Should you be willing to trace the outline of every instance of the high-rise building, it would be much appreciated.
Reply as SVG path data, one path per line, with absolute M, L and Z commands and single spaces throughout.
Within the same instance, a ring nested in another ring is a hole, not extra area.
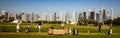
M 87 19 L 87 13 L 85 12 L 83 12 L 83 19 Z
M 62 21 L 63 12 L 60 12 L 59 15 L 59 21 Z
M 80 14 L 76 12 L 75 15 L 75 22 L 79 21 L 78 20 L 78 15 Z
M 22 20 L 22 15 L 26 13 L 24 11 L 21 13 L 16 14 L 16 19 L 21 20 Z
M 50 17 L 48 13 L 46 16 L 46 20 L 49 21 Z
M 8 21 L 9 21 L 9 12 L 6 12 L 5 15 L 5 20 Z
M 78 20 L 82 20 L 82 13 L 79 13 Z
M 5 12 L 5 19 L 6 21 L 10 21 L 14 20 L 14 18 L 13 13 L 9 12 Z
M 32 21 L 38 21 L 38 16 L 39 18 L 38 14 L 32 13 L 31 17 L 32 15 Z
M 53 21 L 53 15 L 51 14 L 49 14 L 49 21 Z
M 100 13 L 96 13 L 96 20 L 97 22 L 101 22 L 102 21 L 100 15 Z
M 72 17 L 70 18 L 71 20 L 70 20 L 71 22 L 76 22 L 76 12 L 73 12 L 69 17 Z M 69 18 L 68 19 L 69 19 Z
M 72 21 L 73 17 L 75 16 L 73 12 L 72 14 L 69 12 L 65 12 L 65 16 L 64 19 L 65 17 L 65 22 Z
M 32 18 L 32 14 L 26 14 L 26 21 L 28 21 L 32 22 L 33 21 Z
M 50 17 L 51 19 L 51 14 L 48 14 L 47 17 L 47 21 L 51 21 L 51 20 Z
M 15 14 L 11 13 L 9 15 L 9 21 L 14 21 L 15 16 L 13 15 Z
M 19 20 L 20 20 L 19 17 L 20 19 L 19 14 L 18 15 L 17 13 L 15 18 Z
M 87 18 L 90 19 L 90 14 L 91 10 L 89 9 L 87 12 Z
M 95 13 L 96 12 L 92 11 L 90 13 L 90 20 L 95 20 Z
M 65 22 L 65 14 L 67 13 L 63 12 L 62 15 L 59 15 L 62 17 L 62 21 Z
M 22 14 L 22 19 L 20 20 L 25 21 L 27 20 L 27 15 L 26 14 Z
M 54 14 L 54 21 L 57 21 L 56 16 L 56 11 Z
M 2 14 L 0 15 L 5 15 L 5 11 L 3 10 L 2 9 Z
M 41 15 L 41 20 L 44 21 L 48 20 L 47 19 L 47 12 L 43 12 L 42 17 Z
M 102 14 L 102 22 L 106 21 L 106 9 L 104 9 L 103 6 L 99 12 Z
M 111 8 L 110 11 L 110 17 L 113 21 L 113 8 Z

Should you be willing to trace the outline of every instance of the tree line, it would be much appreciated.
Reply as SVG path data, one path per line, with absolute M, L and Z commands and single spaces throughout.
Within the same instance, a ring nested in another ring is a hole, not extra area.
M 96 27 L 98 24 L 102 24 L 111 25 L 111 24 L 115 26 L 120 26 L 120 17 L 115 18 L 113 19 L 114 20 L 110 19 L 103 22 L 99 22 L 94 20 L 90 20 L 86 19 L 82 20 L 78 20 L 77 25 L 81 25 L 94 24 Z

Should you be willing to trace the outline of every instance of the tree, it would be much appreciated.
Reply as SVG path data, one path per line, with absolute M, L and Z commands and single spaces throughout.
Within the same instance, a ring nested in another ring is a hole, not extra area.
M 70 25 L 71 22 L 72 21 L 68 21 Z
M 14 21 L 14 17 L 9 17 L 9 22 L 10 22 Z
M 30 23 L 30 21 L 27 21 L 27 23 Z
M 5 18 L 5 16 L 3 15 L 0 16 L 0 21 L 2 22 Z
M 119 25 L 120 27 L 120 17 L 117 17 L 117 18 L 113 20 L 112 24 L 115 25 Z
M 82 20 L 78 20 L 77 25 L 83 25 L 83 24 Z
M 108 19 L 110 20 L 104 21 L 106 22 L 104 23 L 109 25 L 113 22 L 112 19 Z

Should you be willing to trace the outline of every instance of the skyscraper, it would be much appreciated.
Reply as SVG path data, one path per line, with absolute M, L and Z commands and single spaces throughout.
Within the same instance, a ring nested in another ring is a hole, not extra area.
M 54 12 L 54 21 L 58 21 L 56 19 L 56 12 Z
M 33 12 L 31 16 L 32 16 L 32 21 L 38 21 L 38 16 L 39 18 L 38 14 L 36 14 Z
M 5 20 L 8 21 L 9 21 L 9 12 L 6 12 L 5 15 Z
M 110 17 L 113 21 L 113 8 L 111 8 L 110 11 Z
M 90 13 L 90 20 L 95 20 L 95 13 L 96 12 L 92 11 Z
M 5 12 L 5 20 L 8 21 L 14 20 L 14 18 L 13 13 L 9 12 Z
M 101 22 L 100 13 L 96 13 L 96 20 L 97 22 Z
M 65 12 L 65 22 L 72 21 L 73 17 L 75 17 L 74 13 L 71 14 L 70 12 Z M 74 20 L 75 20 L 75 19 L 74 18 Z
M 2 14 L 0 15 L 5 15 L 5 11 L 3 10 L 2 9 Z
M 47 12 L 44 11 L 41 17 L 42 22 L 43 21 L 46 21 L 47 19 L 46 15 L 47 17 Z
M 20 20 L 24 21 L 28 20 L 27 19 L 26 20 L 27 16 L 26 14 L 22 14 L 22 19 Z
M 28 21 L 32 22 L 33 21 L 32 18 L 32 14 L 26 14 L 26 21 Z
M 75 22 L 79 21 L 78 20 L 78 15 L 79 15 L 76 11 L 75 15 L 75 19 L 76 17 Z
M 79 13 L 78 20 L 82 20 L 82 13 Z
M 85 12 L 83 12 L 83 19 L 87 19 L 87 13 Z
M 106 21 L 106 9 L 104 9 L 103 6 L 99 12 L 102 14 L 102 22 Z

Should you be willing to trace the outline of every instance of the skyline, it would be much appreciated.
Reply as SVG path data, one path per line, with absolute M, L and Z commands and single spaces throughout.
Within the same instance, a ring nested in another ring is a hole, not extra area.
M 119 6 L 120 8 L 120 2 L 119 4 L 120 0 L 0 0 L 0 11 L 5 10 L 5 11 L 9 11 L 15 13 L 19 13 L 23 11 L 27 12 L 25 13 L 38 12 L 36 13 L 40 14 L 44 12 L 51 13 L 53 14 L 54 12 L 58 13 L 66 11 L 64 12 L 68 11 L 66 12 L 81 12 L 81 13 L 90 9 L 93 10 L 95 7 L 96 12 L 98 13 L 100 9 L 102 6 L 108 11 L 112 8 L 113 8 L 113 18 L 115 18 L 119 16 L 120 16 L 119 13 L 120 15 L 119 11 L 120 13 L 119 9 L 120 10 Z

